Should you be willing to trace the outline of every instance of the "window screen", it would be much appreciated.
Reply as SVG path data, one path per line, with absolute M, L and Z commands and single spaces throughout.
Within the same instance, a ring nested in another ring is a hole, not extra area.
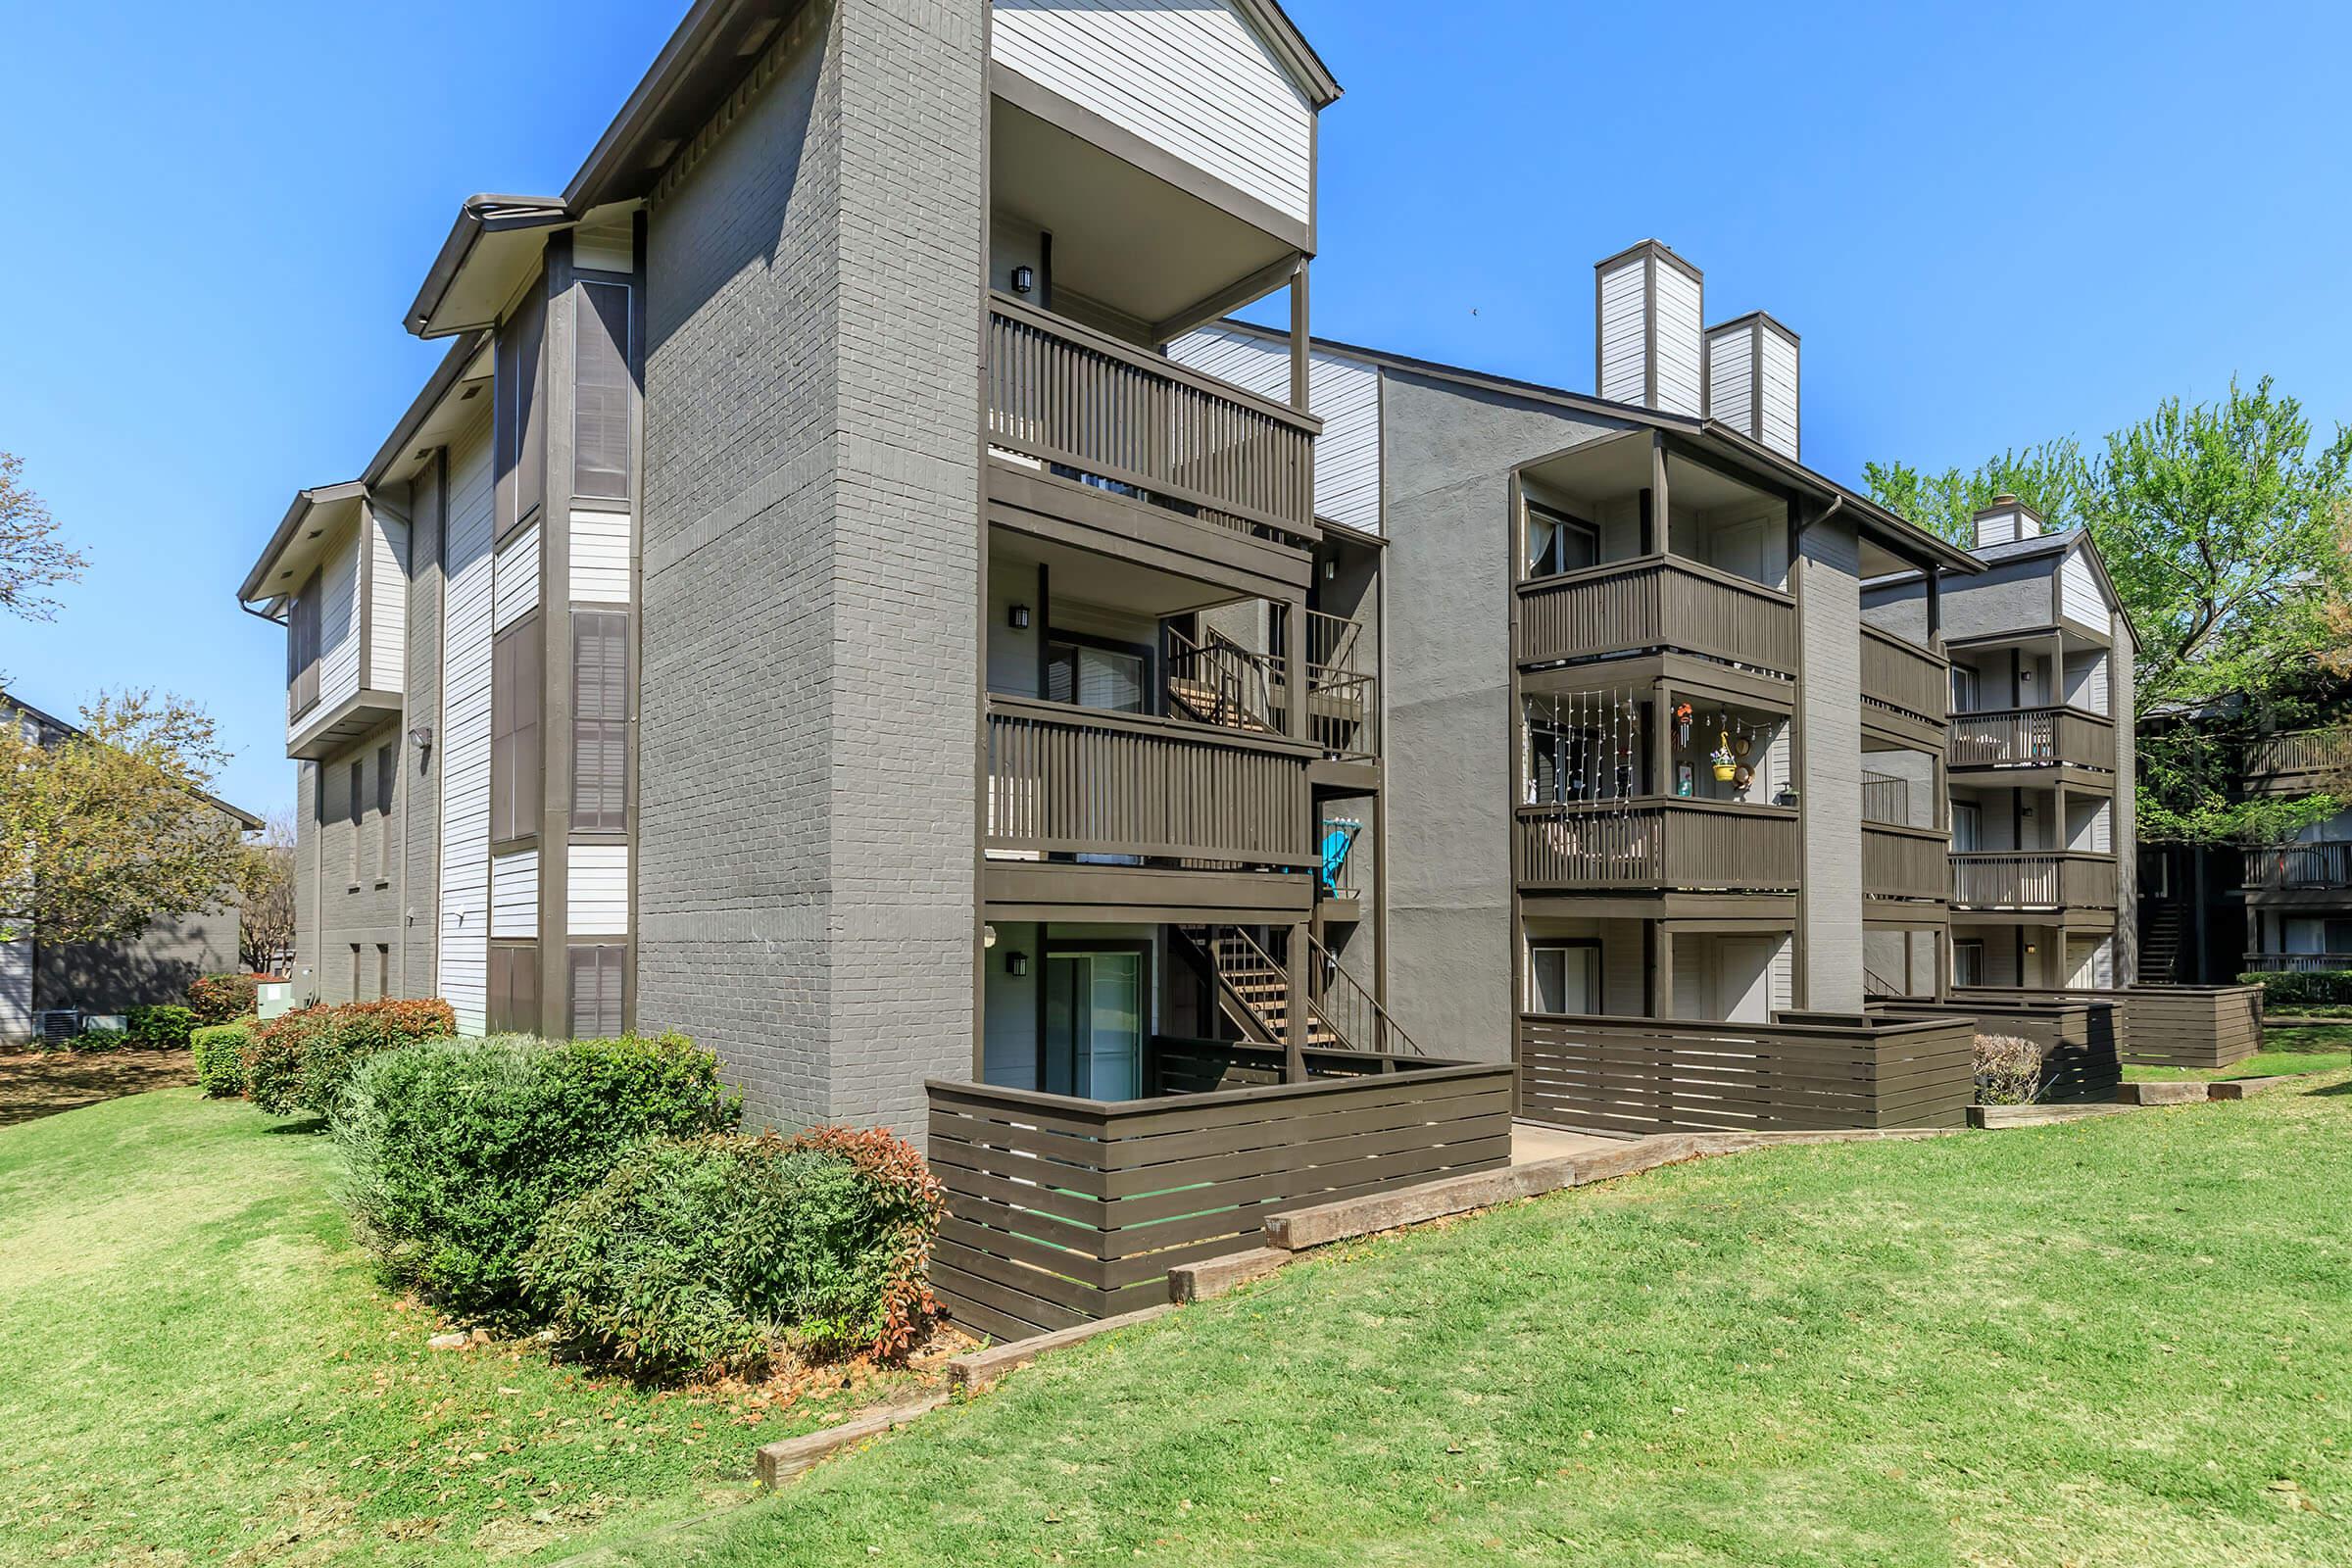
M 575 298 L 576 363 L 573 491 L 577 496 L 615 499 L 627 498 L 631 473 L 630 450 L 629 288 L 617 284 L 582 283 Z
M 378 748 L 376 759 L 376 808 L 378 812 L 378 829 L 376 837 L 376 878 L 380 883 L 391 880 L 394 850 L 394 799 L 398 761 L 398 744 L 389 741 Z
M 289 714 L 296 717 L 317 704 L 319 698 L 321 578 L 316 571 L 301 588 L 288 612 L 288 660 Z
M 1529 507 L 1527 516 L 1527 576 L 1536 577 L 1552 575 L 1597 564 L 1597 532 L 1591 524 L 1542 508 Z
M 491 841 L 505 842 L 536 835 L 541 763 L 540 715 L 542 697 L 541 622 L 533 613 L 499 635 L 494 645 L 492 709 Z
M 627 614 L 626 611 L 573 611 L 573 775 L 572 825 L 577 831 L 619 833 L 627 829 Z
M 497 449 L 500 466 L 498 532 L 501 539 L 539 510 L 545 490 L 545 437 L 541 380 L 545 317 L 544 288 L 534 286 L 499 330 L 496 363 L 496 406 Z
M 568 949 L 570 987 L 570 1036 L 575 1039 L 611 1038 L 622 1033 L 624 948 L 619 945 L 574 945 Z
M 496 943 L 488 951 L 487 1018 L 491 1033 L 537 1033 L 541 1027 L 538 951 L 536 943 Z

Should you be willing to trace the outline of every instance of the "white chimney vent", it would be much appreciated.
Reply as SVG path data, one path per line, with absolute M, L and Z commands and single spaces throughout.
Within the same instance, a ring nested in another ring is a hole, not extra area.
M 1699 270 L 1651 238 L 1596 264 L 1596 394 L 1603 399 L 1694 417 L 1704 415 L 1703 276 Z
M 1977 549 L 2038 537 L 2044 532 L 2042 517 L 2013 495 L 2005 493 L 1996 497 L 1992 505 L 1974 514 Z
M 1799 336 L 1760 310 L 1716 325 L 1707 332 L 1707 416 L 1789 458 L 1800 459 Z

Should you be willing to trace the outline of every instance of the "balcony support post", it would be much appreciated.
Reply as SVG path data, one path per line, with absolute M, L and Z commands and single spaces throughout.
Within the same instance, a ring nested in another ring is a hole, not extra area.
M 1286 601 L 1284 662 L 1285 678 L 1285 733 L 1292 739 L 1303 741 L 1311 739 L 1312 726 L 1309 703 L 1308 639 L 1308 619 L 1306 600 L 1301 597 Z
M 1644 931 L 1650 951 L 1648 965 L 1651 979 L 1650 1015 L 1658 1020 L 1674 1017 L 1673 932 L 1653 919 L 1644 924 Z
M 1648 514 L 1648 539 L 1645 547 L 1648 554 L 1663 556 L 1669 554 L 1671 538 L 1667 458 L 1663 432 L 1652 430 L 1651 481 Z
M 1308 925 L 1301 923 L 1290 927 L 1286 948 L 1288 1005 L 1286 1009 L 1285 1083 L 1296 1084 L 1307 1082 L 1305 1052 L 1308 1041 L 1309 982 L 1312 960 Z
M 1310 385 L 1309 277 L 1307 260 L 1301 256 L 1290 283 L 1291 303 L 1290 352 L 1291 356 L 1290 400 L 1292 408 L 1300 413 L 1309 413 Z
M 1941 565 L 1931 564 L 1926 571 L 1926 607 L 1928 647 L 1940 652 L 1942 611 L 1940 581 Z

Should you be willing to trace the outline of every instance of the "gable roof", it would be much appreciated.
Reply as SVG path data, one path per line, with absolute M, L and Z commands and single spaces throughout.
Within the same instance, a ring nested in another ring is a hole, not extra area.
M 58 738 L 86 737 L 86 732 L 80 726 L 23 701 L 10 692 L 0 689 L 0 711 L 31 719 L 46 732 L 53 732 Z M 257 831 L 266 826 L 264 819 L 214 795 L 199 792 L 199 798 L 237 821 L 246 830 Z M 56 743 L 44 738 L 39 744 L 45 747 Z

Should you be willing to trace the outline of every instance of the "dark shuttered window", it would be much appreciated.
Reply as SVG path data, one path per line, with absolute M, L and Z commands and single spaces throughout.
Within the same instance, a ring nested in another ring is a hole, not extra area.
M 297 717 L 318 704 L 320 695 L 319 668 L 321 630 L 321 577 L 315 571 L 293 600 L 288 612 L 288 656 L 289 718 Z
M 362 872 L 366 802 L 364 779 L 365 759 L 352 760 L 348 768 L 347 821 L 350 835 L 349 878 L 350 885 L 356 886 L 361 882 Z
M 491 787 L 491 840 L 498 844 L 536 835 L 541 767 L 540 719 L 543 682 L 540 617 L 533 613 L 497 636 L 493 651 Z
M 538 512 L 544 497 L 546 473 L 542 369 L 546 309 L 543 287 L 534 286 L 498 330 L 495 369 L 498 532 L 500 540 Z
M 538 950 L 536 943 L 494 943 L 488 951 L 487 1020 L 491 1033 L 538 1033 L 541 1026 Z
M 621 833 L 627 827 L 627 612 L 582 609 L 573 612 L 573 777 L 572 827 L 579 832 Z
M 568 950 L 570 1000 L 570 1036 L 575 1039 L 597 1039 L 617 1036 L 622 1032 L 622 1002 L 625 948 L 620 945 L 572 945 Z
M 376 808 L 378 812 L 376 861 L 376 880 L 380 883 L 390 882 L 392 875 L 395 845 L 394 832 L 394 802 L 398 761 L 398 743 L 385 743 L 378 748 L 376 759 Z
M 574 414 L 574 493 L 584 498 L 626 499 L 631 475 L 630 446 L 629 288 L 617 284 L 582 283 L 575 295 L 576 379 Z

